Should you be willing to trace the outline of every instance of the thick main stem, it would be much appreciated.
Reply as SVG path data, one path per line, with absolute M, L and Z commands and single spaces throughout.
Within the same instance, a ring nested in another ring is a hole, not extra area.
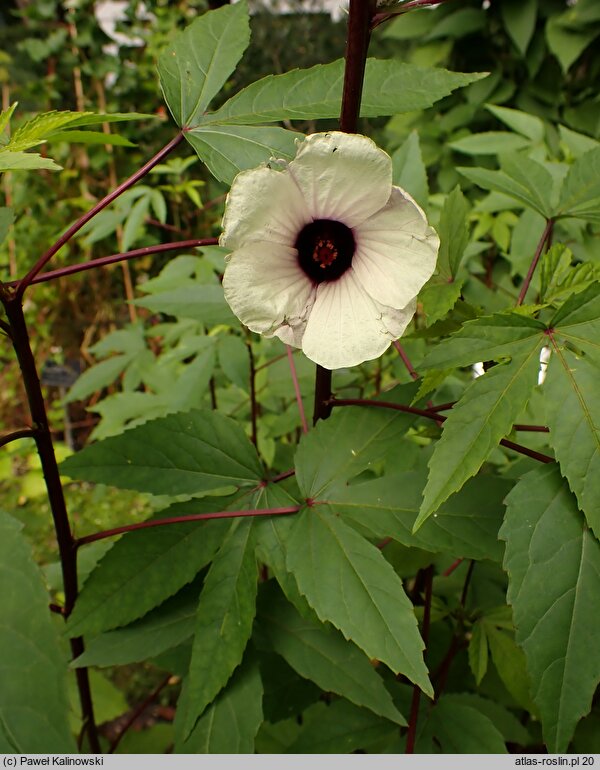
M 374 0 L 350 0 L 349 9 L 348 30 L 346 46 L 344 81 L 339 125 L 341 131 L 356 134 L 358 123 L 368 48 L 370 39 L 370 29 L 374 8 Z M 317 364 L 316 372 L 313 422 L 329 417 L 331 410 L 330 404 L 332 375 L 331 371 Z
M 4 297 L 2 299 L 10 326 L 12 340 L 25 385 L 32 421 L 32 430 L 42 467 L 55 528 L 62 571 L 65 600 L 64 614 L 67 618 L 73 608 L 78 591 L 76 548 L 70 525 L 40 382 L 19 297 Z M 87 669 L 78 669 L 76 673 L 83 718 L 91 751 L 95 753 L 100 752 Z M 71 639 L 72 656 L 77 657 L 84 652 L 83 638 Z

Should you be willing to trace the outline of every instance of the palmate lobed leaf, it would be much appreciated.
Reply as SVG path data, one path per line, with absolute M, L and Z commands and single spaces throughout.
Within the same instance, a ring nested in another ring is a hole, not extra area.
M 86 639 L 86 651 L 72 662 L 73 667 L 99 666 L 100 667 L 122 665 L 150 659 L 181 644 L 193 636 L 194 631 L 196 610 L 201 587 L 200 580 L 194 580 L 175 595 L 138 620 L 126 626 L 103 633 L 91 639 Z
M 176 36 L 159 58 L 157 64 L 161 88 L 168 106 L 178 126 L 190 128 L 198 124 L 211 99 L 216 95 L 234 69 L 248 44 L 250 36 L 247 3 L 242 1 L 203 14 Z
M 600 680 L 600 660 L 589 651 L 595 650 L 600 627 L 600 544 L 587 528 L 574 498 L 554 464 L 528 473 L 507 497 L 507 516 L 500 535 L 506 542 L 505 567 L 509 575 L 508 601 L 512 604 L 518 644 L 524 649 L 532 682 L 533 697 L 540 711 L 545 741 L 550 752 L 566 752 L 577 722 L 590 710 L 593 695 Z
M 502 357 L 518 355 L 522 352 L 530 349 L 534 339 L 539 339 L 541 347 L 542 336 L 546 327 L 542 322 L 513 311 L 508 311 L 466 322 L 459 331 L 436 346 L 425 358 L 421 366 L 424 370 L 435 369 L 439 370 L 469 365 L 475 362 L 485 360 L 497 360 Z
M 328 706 L 317 704 L 306 711 L 306 718 L 300 733 L 291 745 L 286 748 L 285 752 L 291 754 L 349 754 L 361 751 L 366 752 L 373 745 L 384 739 L 391 741 L 398 730 L 397 726 L 367 710 L 342 699 L 336 699 Z
M 323 691 L 336 693 L 357 705 L 368 708 L 375 713 L 401 725 L 406 725 L 406 721 L 394 705 L 390 694 L 369 660 L 358 648 L 330 626 L 302 617 L 272 583 L 266 586 L 260 597 L 258 619 L 260 632 L 265 635 L 272 649 L 284 658 L 288 664 L 302 676 L 316 683 Z
M 553 351 L 543 391 L 551 443 L 555 450 L 561 471 L 568 481 L 591 528 L 600 537 L 600 390 L 598 386 L 600 379 L 600 364 L 596 364 L 587 357 L 578 357 L 553 340 Z
M 424 645 L 419 633 L 413 608 L 404 591 L 401 580 L 377 548 L 321 505 L 315 505 L 295 517 L 293 529 L 287 541 L 287 567 L 294 575 L 299 589 L 322 621 L 328 621 L 372 657 L 382 661 L 396 673 L 404 674 L 427 694 L 433 695 L 422 655 Z
M 509 364 L 495 366 L 484 375 L 472 382 L 458 402 L 454 405 L 445 422 L 441 439 L 437 443 L 429 463 L 430 470 L 427 484 L 423 493 L 423 502 L 414 526 L 415 531 L 427 520 L 452 493 L 458 491 L 467 479 L 477 472 L 500 440 L 510 432 L 513 424 L 525 407 L 536 384 L 539 367 L 539 341 L 535 337 L 530 340 L 529 349 L 525 348 L 513 356 Z
M 263 687 L 257 662 L 252 655 L 246 655 L 242 664 L 235 672 L 225 687 L 200 718 L 189 736 L 185 736 L 183 726 L 187 716 L 187 710 L 180 705 L 177 710 L 174 726 L 175 730 L 175 752 L 187 754 L 251 754 L 254 750 L 254 739 L 263 720 L 262 702 L 263 694 Z M 185 698 L 185 683 L 180 701 Z
M 63 473 L 71 477 L 156 494 L 191 494 L 233 486 L 253 486 L 264 475 L 256 451 L 240 426 L 231 419 L 213 411 L 196 409 L 186 413 L 174 414 L 151 421 L 118 435 L 89 446 L 66 460 L 61 467 Z
M 217 125 L 198 126 L 186 133 L 186 138 L 201 159 L 216 178 L 227 184 L 231 184 L 235 176 L 241 171 L 253 168 L 274 158 L 291 160 L 296 153 L 296 141 L 303 138 L 303 134 L 275 126 Z
M 338 117 L 341 103 L 344 64 L 342 59 L 327 64 L 319 65 L 303 70 L 295 70 L 279 75 L 270 75 L 250 85 L 231 98 L 215 112 L 201 116 L 200 125 L 207 125 L 212 123 L 244 125 L 298 119 L 303 120 Z M 394 114 L 427 108 L 454 90 L 486 77 L 488 73 L 458 73 L 438 68 L 422 67 L 393 60 L 367 59 L 360 116 L 371 117 Z
M 498 532 L 504 513 L 503 499 L 512 486 L 510 482 L 493 476 L 477 477 L 467 482 L 463 488 L 440 507 L 435 517 L 430 517 L 416 533 L 412 532 L 419 509 L 427 476 L 423 470 L 400 473 L 389 473 L 380 478 L 334 489 L 327 495 L 326 500 L 331 510 L 369 536 L 381 539 L 391 537 L 406 546 L 420 548 L 433 552 L 448 552 L 462 558 L 502 560 L 502 548 L 498 540 Z
M 386 453 L 408 429 L 415 419 L 414 415 L 371 408 L 344 408 L 334 412 L 328 420 L 319 422 L 314 429 L 302 437 L 295 456 L 296 480 L 303 495 L 308 498 L 321 499 L 331 488 L 356 475 L 384 457 Z M 409 402 L 416 391 L 416 386 L 410 384 L 403 391 Z
M 198 605 L 190 666 L 183 698 L 185 718 L 182 728 L 185 739 L 191 734 L 199 717 L 227 682 L 234 670 L 240 663 L 251 632 L 255 613 L 258 575 L 258 565 L 254 554 L 253 519 L 235 521 L 214 559 L 206 577 Z
M 75 636 L 109 630 L 132 622 L 163 602 L 192 580 L 200 569 L 210 562 L 220 545 L 229 524 L 226 520 L 183 523 L 139 530 L 125 534 L 103 558 L 87 580 L 79 596 L 67 626 L 70 635 Z M 219 510 L 220 503 L 212 498 L 190 502 L 191 509 L 200 512 Z M 166 518 L 164 511 L 154 518 Z
M 60 646 L 58 630 L 51 618 L 48 607 L 48 595 L 38 568 L 34 562 L 30 547 L 21 532 L 22 525 L 4 512 L 0 512 L 0 583 L 3 587 L 0 597 L 0 682 L 0 744 L 2 752 L 19 754 L 40 753 L 73 753 L 77 749 L 69 728 L 66 682 L 67 664 Z

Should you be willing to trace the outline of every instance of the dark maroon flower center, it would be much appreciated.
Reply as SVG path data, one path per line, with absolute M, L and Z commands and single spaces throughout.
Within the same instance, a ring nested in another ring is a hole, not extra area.
M 326 219 L 319 219 L 311 222 L 303 227 L 296 240 L 295 247 L 298 252 L 298 260 L 301 267 L 308 277 L 317 284 L 326 281 L 336 281 L 350 267 L 356 246 L 353 233 L 350 228 L 338 221 Z

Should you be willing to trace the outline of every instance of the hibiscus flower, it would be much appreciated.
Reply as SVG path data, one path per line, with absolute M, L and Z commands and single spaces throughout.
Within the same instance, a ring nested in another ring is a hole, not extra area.
M 220 244 L 229 249 L 223 282 L 225 297 L 236 316 L 253 332 L 280 338 L 284 343 L 301 348 L 308 358 L 328 369 L 352 366 L 379 356 L 405 331 L 416 310 L 416 295 L 434 271 L 440 239 L 428 224 L 423 211 L 407 193 L 392 183 L 392 159 L 367 137 L 336 132 L 312 134 L 299 142 L 296 158 L 279 169 L 267 165 L 237 174 L 227 198 Z

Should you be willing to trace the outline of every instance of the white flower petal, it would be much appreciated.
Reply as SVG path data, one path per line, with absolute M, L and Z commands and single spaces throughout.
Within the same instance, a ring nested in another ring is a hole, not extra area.
M 362 286 L 377 301 L 391 307 L 404 307 L 420 290 L 434 272 L 440 240 L 432 227 L 428 226 L 424 213 L 408 194 L 395 186 L 387 205 L 355 229 L 354 233 L 357 246 L 352 266 Z
M 277 171 L 264 166 L 239 173 L 235 178 L 227 198 L 223 223 L 223 232 L 220 238 L 220 245 L 227 248 L 236 249 L 249 240 L 271 241 L 293 246 L 298 233 L 305 224 L 311 220 L 303 196 L 287 170 Z
M 253 331 L 271 336 L 277 332 L 278 327 L 300 323 L 306 316 L 314 300 L 315 288 L 298 265 L 296 249 L 281 244 L 260 242 L 249 242 L 229 256 L 223 279 L 225 298 L 234 313 L 247 327 Z
M 350 227 L 356 227 L 386 204 L 391 193 L 392 165 L 390 157 L 366 137 L 335 132 L 312 134 L 299 144 L 296 157 L 289 165 L 289 171 L 302 192 L 311 215 L 315 219 L 332 219 L 340 221 Z
M 315 303 L 311 311 L 302 343 L 302 348 L 307 357 L 326 368 L 331 369 L 353 366 L 375 358 L 382 354 L 394 339 L 402 334 L 415 312 L 417 302 L 411 301 L 407 307 L 399 310 L 384 306 L 372 299 L 363 289 L 353 270 L 349 269 L 338 281 L 319 284 Z

